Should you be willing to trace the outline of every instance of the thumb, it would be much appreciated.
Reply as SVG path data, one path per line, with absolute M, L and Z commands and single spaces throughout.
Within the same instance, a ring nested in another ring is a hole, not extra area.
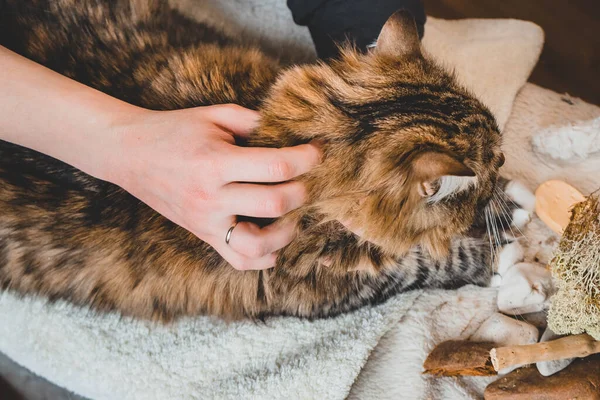
M 235 136 L 246 138 L 257 128 L 260 115 L 258 112 L 233 104 L 226 104 L 222 105 L 208 106 L 207 109 L 209 118 L 212 122 L 229 131 Z

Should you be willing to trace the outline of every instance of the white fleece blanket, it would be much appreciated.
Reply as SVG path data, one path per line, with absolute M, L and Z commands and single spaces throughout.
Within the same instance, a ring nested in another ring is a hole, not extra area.
M 32 371 L 74 392 L 93 399 L 300 398 L 341 399 L 348 396 L 359 399 L 376 398 L 455 398 L 476 397 L 481 393 L 482 382 L 432 381 L 420 376 L 422 361 L 434 344 L 444 339 L 469 335 L 495 308 L 495 290 L 467 287 L 457 291 L 417 291 L 397 296 L 381 306 L 363 309 L 333 319 L 311 322 L 290 318 L 273 318 L 263 325 L 246 322 L 227 324 L 205 317 L 187 319 L 167 327 L 122 319 L 116 315 L 94 315 L 86 310 L 63 303 L 47 306 L 43 300 L 32 298 L 20 299 L 9 293 L 0 293 L 0 351 Z M 460 79 L 492 109 L 502 127 L 506 124 L 516 94 L 526 80 L 538 57 L 543 40 L 542 30 L 530 23 L 511 20 L 476 20 L 446 21 L 430 18 L 426 26 L 425 49 L 441 62 L 455 68 Z M 283 1 L 199 0 L 173 0 L 183 11 L 200 18 L 208 8 L 210 18 L 221 18 L 226 29 L 236 29 L 233 20 L 241 21 L 248 39 L 271 42 L 271 50 L 284 45 L 290 60 L 309 60 L 313 53 L 307 31 L 293 25 Z M 559 119 L 545 118 L 545 98 L 554 94 L 528 85 L 518 99 L 519 107 L 506 129 L 518 148 L 508 147 L 507 167 L 518 176 L 525 176 L 532 185 L 546 177 L 534 172 L 541 162 L 532 159 L 530 143 L 522 144 L 532 132 Z M 581 117 L 600 111 L 575 100 L 578 108 L 586 108 Z M 557 114 L 564 111 L 556 104 L 550 100 Z M 368 360 L 371 351 L 388 331 Z

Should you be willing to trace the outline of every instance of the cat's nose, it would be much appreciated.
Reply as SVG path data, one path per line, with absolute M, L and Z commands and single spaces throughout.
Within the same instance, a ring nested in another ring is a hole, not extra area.
M 498 168 L 502 167 L 504 165 L 505 161 L 505 157 L 503 153 L 500 153 L 499 158 L 498 164 Z

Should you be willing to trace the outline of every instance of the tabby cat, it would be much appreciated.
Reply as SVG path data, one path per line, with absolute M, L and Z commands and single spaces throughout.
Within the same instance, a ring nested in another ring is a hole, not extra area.
M 50 157 L 0 141 L 0 287 L 23 294 L 35 294 L 140 318 L 169 321 L 182 316 L 214 315 L 229 319 L 289 315 L 313 318 L 326 317 L 380 302 L 401 291 L 427 287 L 453 288 L 469 283 L 484 284 L 490 279 L 492 246 L 485 234 L 484 209 L 502 184 L 497 173 L 504 160 L 500 148 L 501 136 L 490 111 L 455 82 L 455 78 L 422 54 L 414 22 L 407 12 L 397 12 L 385 23 L 375 47 L 365 54 L 345 45 L 339 58 L 330 62 L 284 68 L 278 60 L 206 24 L 194 23 L 160 0 L 0 0 L 0 37 L 3 45 L 62 74 L 133 104 L 159 111 L 232 102 L 261 112 L 261 124 L 247 145 L 273 147 L 296 145 L 316 139 L 323 141 L 324 163 L 299 179 L 307 185 L 309 204 L 285 217 L 295 220 L 299 237 L 279 253 L 275 269 L 241 272 L 232 268 L 210 246 L 164 218 L 119 187 L 91 177 Z M 360 239 L 338 222 L 348 220 L 365 230 Z

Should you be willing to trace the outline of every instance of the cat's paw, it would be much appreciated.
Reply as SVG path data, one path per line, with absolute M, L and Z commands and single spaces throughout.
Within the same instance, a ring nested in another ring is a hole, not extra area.
M 531 191 L 522 183 L 516 180 L 511 180 L 506 183 L 504 188 L 504 192 L 508 198 L 516 204 L 522 209 L 531 213 L 534 213 L 536 199 L 535 198 L 535 194 Z
M 512 211 L 512 217 L 511 226 L 519 229 L 523 228 L 531 221 L 532 217 L 532 212 L 522 208 L 517 208 Z
M 511 212 L 511 227 L 516 229 L 511 230 L 510 235 L 513 238 L 515 230 L 522 234 L 521 230 L 531 221 L 535 207 L 535 195 L 525 185 L 518 181 L 514 180 L 508 182 L 504 190 L 506 196 L 516 207 Z
M 491 282 L 491 287 L 497 287 L 501 285 L 503 278 L 512 267 L 522 261 L 523 261 L 525 253 L 521 244 L 517 241 L 513 241 L 500 248 L 493 260 L 494 264 L 494 275 Z
M 495 262 L 494 271 L 503 277 L 510 268 L 511 267 L 524 259 L 525 252 L 522 245 L 518 241 L 514 241 L 502 247 L 498 253 Z
M 489 207 L 491 210 L 490 214 L 495 217 L 491 221 L 494 225 L 492 228 L 492 233 L 494 231 L 501 234 L 499 238 L 504 242 L 509 242 L 514 240 L 523 235 L 522 230 L 531 221 L 535 205 L 535 195 L 524 185 L 518 181 L 514 181 L 505 180 L 502 192 L 493 198 Z

